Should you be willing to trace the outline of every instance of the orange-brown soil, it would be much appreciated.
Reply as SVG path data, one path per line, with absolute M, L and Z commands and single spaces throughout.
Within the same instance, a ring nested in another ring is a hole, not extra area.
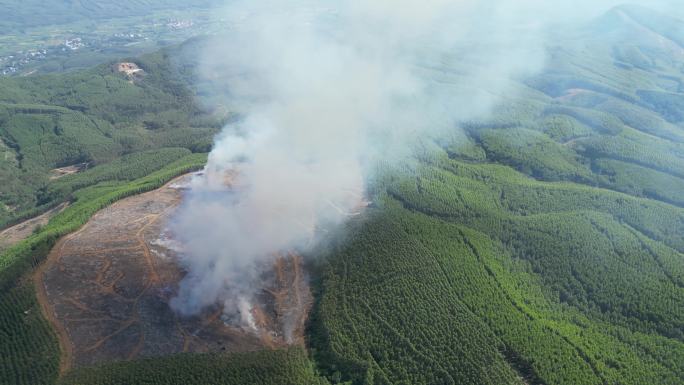
M 118 72 L 122 72 L 128 75 L 130 75 L 140 71 L 142 71 L 138 66 L 137 64 L 129 62 L 122 62 L 117 65 Z
M 61 239 L 34 276 L 41 305 L 46 316 L 58 333 L 62 352 L 61 373 L 73 366 L 91 365 L 103 362 L 186 352 L 246 351 L 289 344 L 302 344 L 304 323 L 311 303 L 311 297 L 300 257 L 293 255 L 278 258 L 272 269 L 265 273 L 268 278 L 251 311 L 258 330 L 249 330 L 223 323 L 220 305 L 194 317 L 179 317 L 169 306 L 169 300 L 174 296 L 185 273 L 178 265 L 175 252 L 159 240 L 164 238 L 164 224 L 182 199 L 181 178 L 157 190 L 122 200 L 99 212 L 79 231 Z
M 115 65 L 117 71 L 126 75 L 131 83 L 135 80 L 137 80 L 143 77 L 145 73 L 143 69 L 140 68 L 137 64 L 129 62 L 122 62 Z

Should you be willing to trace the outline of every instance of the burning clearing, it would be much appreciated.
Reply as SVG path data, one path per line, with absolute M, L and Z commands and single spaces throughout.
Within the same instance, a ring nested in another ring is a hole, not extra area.
M 303 327 L 311 302 L 311 297 L 300 257 L 291 255 L 281 257 L 267 270 L 263 291 L 256 303 L 247 305 L 245 316 L 253 320 L 253 329 L 227 323 L 220 306 L 208 309 L 198 316 L 181 318 L 170 309 L 169 302 L 176 294 L 179 282 L 186 273 L 176 263 L 181 248 L 165 230 L 164 225 L 169 216 L 180 203 L 184 184 L 190 178 L 186 175 L 157 190 L 120 201 L 96 214 L 82 229 L 60 240 L 35 276 L 39 299 L 46 315 L 58 332 L 63 353 L 61 369 L 65 370 L 72 366 L 84 366 L 110 361 L 188 352 L 248 351 L 291 344 L 303 344 Z

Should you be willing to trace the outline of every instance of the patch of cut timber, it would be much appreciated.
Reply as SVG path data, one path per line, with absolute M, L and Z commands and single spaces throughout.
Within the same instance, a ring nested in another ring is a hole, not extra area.
M 50 180 L 53 180 L 61 178 L 65 176 L 75 174 L 83 171 L 87 169 L 89 164 L 87 163 L 82 163 L 69 166 L 58 168 L 51 170 Z
M 35 275 L 39 301 L 47 317 L 58 333 L 62 350 L 61 373 L 73 366 L 87 366 L 104 362 L 174 354 L 184 352 L 223 352 L 248 351 L 291 344 L 303 344 L 304 325 L 312 301 L 301 258 L 295 255 L 281 256 L 273 266 L 266 268 L 263 291 L 251 310 L 257 321 L 257 331 L 224 324 L 221 307 L 217 306 L 191 318 L 177 316 L 168 305 L 185 273 L 177 264 L 177 246 L 164 229 L 164 224 L 181 201 L 185 176 L 175 180 L 160 189 L 122 200 L 94 215 L 82 229 L 60 240 Z

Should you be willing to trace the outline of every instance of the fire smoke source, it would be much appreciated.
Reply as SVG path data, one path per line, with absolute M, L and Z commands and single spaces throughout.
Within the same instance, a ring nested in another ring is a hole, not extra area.
M 357 207 L 372 165 L 379 160 L 392 161 L 408 154 L 412 143 L 424 135 L 436 136 L 456 129 L 458 123 L 483 117 L 500 97 L 513 91 L 512 80 L 538 70 L 543 66 L 545 22 L 553 17 L 552 9 L 578 8 L 577 2 L 547 2 L 531 0 L 348 0 L 279 2 L 278 1 L 233 1 L 225 13 L 232 29 L 202 56 L 204 76 L 228 78 L 227 90 L 242 119 L 226 127 L 218 137 L 203 176 L 198 178 L 170 227 L 186 246 L 182 261 L 188 273 L 171 305 L 179 312 L 190 316 L 216 304 L 224 306 L 227 317 L 249 324 L 251 316 L 244 314 L 260 283 L 261 269 L 279 253 L 304 249 L 315 243 L 318 229 L 334 229 Z M 238 171 L 231 189 L 226 187 L 226 174 L 232 170 Z

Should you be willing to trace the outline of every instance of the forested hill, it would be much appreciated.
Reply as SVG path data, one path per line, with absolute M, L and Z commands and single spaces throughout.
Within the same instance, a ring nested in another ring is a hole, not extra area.
M 623 6 L 614 9 L 572 36 L 552 45 L 545 72 L 522 83 L 517 97 L 499 106 L 492 119 L 466 127 L 468 136 L 483 152 L 473 156 L 508 165 L 537 179 L 552 181 L 564 180 L 602 187 L 638 196 L 650 198 L 683 207 L 684 162 L 684 68 L 681 63 L 684 58 L 684 22 L 661 15 L 633 6 Z
M 33 210 L 48 206 L 67 197 L 56 193 L 52 187 L 57 182 L 51 169 L 83 164 L 89 167 L 110 162 L 123 155 L 161 148 L 182 148 L 195 152 L 207 152 L 210 148 L 213 136 L 221 126 L 226 116 L 198 108 L 187 80 L 188 76 L 171 63 L 170 53 L 172 48 L 150 55 L 103 64 L 93 69 L 61 74 L 0 79 L 0 179 L 13 182 L 0 184 L 0 226 L 13 218 L 25 216 Z M 139 69 L 131 74 L 121 71 L 120 63 L 133 63 Z
M 316 357 L 332 379 L 337 375 L 356 384 L 684 384 L 684 94 L 684 24 L 679 20 L 640 7 L 622 6 L 549 46 L 549 59 L 543 73 L 519 83 L 515 95 L 499 105 L 490 119 L 467 123 L 450 143 L 425 141 L 415 160 L 402 165 L 388 164 L 382 167 L 385 178 L 375 183 L 377 198 L 367 217 L 350 223 L 349 236 L 332 249 L 318 270 L 318 304 L 311 333 Z M 458 84 L 456 59 L 447 66 L 431 67 L 436 77 Z
M 202 166 L 203 153 L 226 116 L 221 109 L 207 110 L 197 107 L 198 88 L 207 105 L 219 105 L 207 97 L 223 87 L 218 81 L 200 85 L 192 75 L 202 41 L 128 61 L 145 71 L 132 77 L 118 71 L 113 62 L 83 72 L 0 80 L 0 134 L 4 145 L 0 178 L 13 182 L 0 184 L 0 219 L 72 197 L 75 203 L 38 234 L 0 258 L 0 308 L 0 384 L 141 384 L 234 383 L 387 385 L 391 384 L 684 385 L 684 30 L 682 21 L 641 7 L 621 6 L 550 44 L 545 71 L 517 82 L 488 119 L 464 123 L 448 139 L 422 138 L 410 160 L 380 164 L 368 194 L 373 203 L 362 215 L 351 218 L 343 235 L 315 252 L 309 270 L 316 300 L 307 334 L 307 353 L 299 349 L 243 355 L 184 355 L 75 370 L 58 380 L 58 345 L 38 310 L 30 280 L 20 280 L 61 235 L 74 230 L 99 208 L 120 197 L 155 188 L 175 174 Z M 428 63 L 423 70 L 445 88 L 465 81 L 457 59 Z M 84 172 L 52 180 L 50 169 L 79 162 L 95 165 Z

